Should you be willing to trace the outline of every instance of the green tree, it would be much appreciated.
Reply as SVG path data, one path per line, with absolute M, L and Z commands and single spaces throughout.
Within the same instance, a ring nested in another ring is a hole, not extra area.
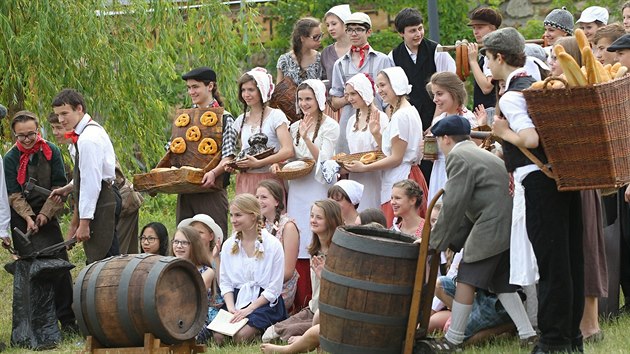
M 0 4 L 0 41 L 4 49 L 0 54 L 0 101 L 6 104 L 12 112 L 26 108 L 45 118 L 51 110 L 50 104 L 56 93 L 65 87 L 73 87 L 83 93 L 87 101 L 87 109 L 109 132 L 120 160 L 127 169 L 138 170 L 138 161 L 150 168 L 164 155 L 163 147 L 170 134 L 170 120 L 176 107 L 189 105 L 184 83 L 179 76 L 192 67 L 206 65 L 213 67 L 218 74 L 219 87 L 224 94 L 229 110 L 238 111 L 237 89 L 234 84 L 240 74 L 241 58 L 246 58 L 252 47 L 242 38 L 257 38 L 258 27 L 253 19 L 258 13 L 252 8 L 242 8 L 234 21 L 229 8 L 217 0 L 208 0 L 195 7 L 184 7 L 172 0 L 132 1 L 130 5 L 103 5 L 103 0 L 53 0 L 49 1 L 3 0 Z M 6 120 L 4 124 L 5 139 L 9 139 Z

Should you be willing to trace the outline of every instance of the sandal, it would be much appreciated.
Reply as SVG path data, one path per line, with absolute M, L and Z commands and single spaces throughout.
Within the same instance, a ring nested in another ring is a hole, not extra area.
M 444 353 L 448 353 L 463 352 L 463 344 L 454 344 L 449 341 L 444 337 L 442 338 L 432 339 L 419 341 L 417 344 L 418 345 L 419 353 L 425 354 Z

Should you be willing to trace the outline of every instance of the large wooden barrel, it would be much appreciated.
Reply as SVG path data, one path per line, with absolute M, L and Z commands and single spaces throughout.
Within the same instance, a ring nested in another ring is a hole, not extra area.
M 166 344 L 175 344 L 195 337 L 202 328 L 207 315 L 208 305 L 207 293 L 201 275 L 192 263 L 179 258 L 147 254 L 114 256 L 91 264 L 80 272 L 74 285 L 73 294 L 73 307 L 80 329 L 84 335 L 92 335 L 101 344 L 107 347 L 132 347 L 143 346 L 145 333 L 152 333 Z
M 338 227 L 333 237 L 322 273 L 319 302 L 320 318 L 320 343 L 323 350 L 330 353 L 356 354 L 373 353 L 401 353 L 409 314 L 419 248 L 412 237 L 401 233 L 383 229 L 377 229 L 360 226 Z

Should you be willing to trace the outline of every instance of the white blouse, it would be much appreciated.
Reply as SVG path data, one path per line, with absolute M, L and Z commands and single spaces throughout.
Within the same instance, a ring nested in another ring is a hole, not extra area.
M 357 153 L 376 150 L 379 148 L 378 145 L 368 127 L 365 131 L 358 130 L 354 132 L 354 127 L 356 120 L 356 114 L 349 118 L 345 133 L 347 138 L 350 153 Z M 388 116 L 383 112 L 379 110 L 379 116 L 381 135 L 389 123 Z M 371 117 L 372 120 L 375 117 Z
M 284 252 L 281 242 L 267 231 L 261 229 L 262 243 L 256 240 L 255 247 L 263 252 L 263 258 L 249 257 L 234 235 L 225 241 L 221 252 L 220 277 L 220 288 L 222 296 L 239 288 L 239 293 L 235 301 L 235 309 L 241 309 L 258 298 L 261 289 L 265 289 L 262 294 L 269 302 L 269 306 L 273 307 L 277 304 L 277 300 L 281 297 L 284 272 Z M 237 254 L 232 254 L 232 248 L 235 242 L 239 245 Z
M 289 122 L 284 113 L 278 109 L 272 109 L 268 116 L 264 117 L 262 124 L 262 129 L 259 125 L 253 126 L 246 123 L 241 130 L 243 122 L 243 114 L 239 115 L 239 116 L 234 123 L 234 129 L 242 134 L 240 135 L 241 145 L 241 151 L 250 147 L 249 146 L 248 139 L 255 134 L 261 132 L 268 137 L 268 141 L 267 146 L 270 148 L 274 148 L 274 152 L 278 152 L 281 147 L 276 131 L 283 123 L 287 127 L 289 126 Z M 268 172 L 268 166 L 264 166 L 260 168 L 247 170 L 248 172 L 259 173 L 264 172 Z

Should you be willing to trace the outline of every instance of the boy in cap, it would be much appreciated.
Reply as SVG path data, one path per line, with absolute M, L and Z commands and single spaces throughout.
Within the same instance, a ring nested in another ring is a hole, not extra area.
M 483 38 L 493 78 L 506 81 L 506 91 L 499 101 L 499 108 L 506 118 L 495 116 L 492 131 L 503 140 L 504 161 L 508 172 L 513 173 L 514 181 L 522 184 L 524 188 L 526 208 L 526 229 L 536 257 L 540 276 L 539 289 L 538 325 L 541 332 L 540 340 L 532 353 L 583 351 L 580 325 L 584 304 L 584 266 L 583 259 L 581 202 L 579 192 L 559 192 L 553 179 L 544 174 L 520 149 L 527 149 L 540 160 L 547 164 L 547 159 L 535 127 L 527 111 L 527 104 L 521 92 L 535 81 L 524 69 L 525 57 L 524 52 L 525 40 L 519 32 L 509 27 L 488 34 Z
M 616 52 L 616 56 L 617 60 L 622 66 L 627 66 L 630 70 L 630 34 L 625 34 L 619 38 L 612 43 L 607 49 L 608 52 Z
M 608 10 L 602 7 L 598 6 L 592 6 L 585 9 L 582 13 L 580 17 L 577 21 L 577 26 L 583 30 L 587 38 L 592 46 L 594 43 L 594 36 L 598 29 L 608 24 L 609 15 Z
M 516 325 L 523 345 L 533 344 L 537 336 L 530 323 L 520 298 L 516 292 L 517 286 L 509 285 L 509 253 L 511 225 L 512 200 L 509 190 L 509 177 L 502 160 L 495 155 L 478 147 L 470 138 L 471 126 L 467 119 L 458 115 L 451 115 L 437 122 L 431 129 L 432 134 L 437 137 L 438 145 L 446 156 L 446 166 L 448 178 L 444 190 L 442 210 L 432 231 L 430 247 L 439 251 L 444 251 L 449 248 L 456 252 L 463 247 L 463 258 L 459 265 L 455 295 L 452 305 L 451 325 L 443 339 L 423 341 L 419 344 L 435 353 L 459 351 L 465 338 L 465 329 L 472 310 L 476 289 L 484 289 L 496 293 L 499 300 Z
M 498 11 L 491 8 L 486 7 L 477 9 L 472 12 L 468 26 L 472 29 L 476 42 L 468 44 L 468 57 L 470 70 L 474 78 L 473 86 L 474 90 L 473 95 L 473 106 L 477 107 L 482 104 L 484 108 L 494 107 L 496 103 L 496 83 L 493 79 L 490 70 L 487 65 L 487 58 L 483 55 L 478 55 L 478 45 L 483 45 L 483 36 L 496 30 L 501 26 L 502 20 L 502 16 Z
M 350 51 L 336 61 L 333 68 L 329 101 L 329 105 L 336 110 L 342 109 L 339 122 L 341 132 L 345 132 L 348 120 L 354 111 L 348 101 L 344 96 L 345 84 L 349 79 L 359 73 L 365 73 L 375 78 L 382 69 L 394 66 L 393 61 L 386 55 L 373 49 L 368 42 L 368 37 L 372 34 L 371 25 L 371 19 L 367 14 L 360 12 L 356 12 L 351 14 L 345 23 L 345 30 L 349 37 L 352 45 Z M 349 149 L 345 134 L 340 134 L 335 151 L 339 153 L 343 152 L 348 153 Z M 381 98 L 377 95 L 377 107 L 383 109 L 383 104 Z
M 177 202 L 176 219 L 178 223 L 185 219 L 191 218 L 198 214 L 207 214 L 220 226 L 224 235 L 228 233 L 227 220 L 228 204 L 226 188 L 229 184 L 230 173 L 225 173 L 224 166 L 234 158 L 237 134 L 233 127 L 234 117 L 225 110 L 222 119 L 222 160 L 216 167 L 205 174 L 202 181 L 204 187 L 209 189 L 206 193 L 178 194 Z M 223 103 L 217 87 L 217 77 L 215 72 L 208 67 L 198 67 L 182 75 L 182 79 L 186 81 L 187 91 L 193 102 L 193 108 L 211 108 L 222 107 Z
M 543 22 L 545 31 L 542 38 L 546 41 L 546 44 L 549 48 L 553 46 L 558 38 L 573 35 L 574 23 L 574 17 L 564 6 L 560 9 L 554 9 L 546 16 Z

